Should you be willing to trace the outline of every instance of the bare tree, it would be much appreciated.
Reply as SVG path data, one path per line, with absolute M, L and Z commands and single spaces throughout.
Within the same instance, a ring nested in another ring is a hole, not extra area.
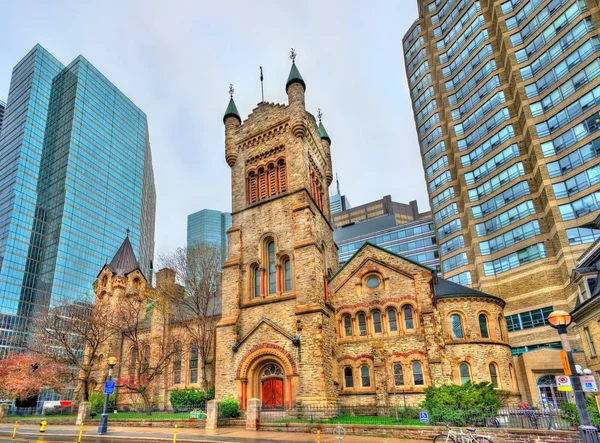
M 201 243 L 183 248 L 179 248 L 169 254 L 160 257 L 161 266 L 175 270 L 177 284 L 165 285 L 156 290 L 168 295 L 175 305 L 174 318 L 184 329 L 187 335 L 198 348 L 198 356 L 200 361 L 202 385 L 205 392 L 209 391 L 209 382 L 207 372 L 207 364 L 213 357 L 215 344 L 216 326 L 221 314 L 221 291 L 222 269 L 221 256 L 219 248 L 209 243 Z
M 114 334 L 114 330 L 108 327 L 108 319 L 112 314 L 107 310 L 94 305 L 92 297 L 81 301 L 74 302 L 68 301 L 55 303 L 50 309 L 34 321 L 34 327 L 32 338 L 27 345 L 28 350 L 32 351 L 52 361 L 70 368 L 73 372 L 73 377 L 80 388 L 80 396 L 83 401 L 89 401 L 89 385 L 91 374 L 100 351 Z
M 152 391 L 160 381 L 161 376 L 167 371 L 174 352 L 174 348 L 167 335 L 163 334 L 154 337 L 152 327 L 159 324 L 165 325 L 168 318 L 167 308 L 166 304 L 151 298 L 132 296 L 127 296 L 121 299 L 113 312 L 108 326 L 122 336 L 124 354 L 122 364 L 127 364 L 121 370 L 127 374 L 116 381 L 116 387 L 125 389 L 130 393 L 138 394 L 142 397 L 146 412 L 151 415 L 151 395 Z

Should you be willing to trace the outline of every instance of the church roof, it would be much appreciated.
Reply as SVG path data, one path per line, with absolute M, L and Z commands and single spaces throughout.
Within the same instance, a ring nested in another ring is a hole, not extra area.
M 331 143 L 331 140 L 324 126 L 320 120 L 318 130 L 319 128 L 319 134 L 322 140 L 323 138 Z
M 129 236 L 127 236 L 112 260 L 107 266 L 116 276 L 125 276 L 135 270 L 139 270 L 140 267 L 129 239 Z
M 286 92 L 290 85 L 294 83 L 300 83 L 306 91 L 306 85 L 299 71 L 294 62 L 292 65 L 288 78 L 286 85 Z
M 241 118 L 238 111 L 234 101 L 232 96 L 231 97 L 227 108 L 224 115 L 223 119 L 224 123 L 228 116 L 229 117 L 234 117 L 238 119 L 241 124 Z
M 465 297 L 481 297 L 492 298 L 500 300 L 504 303 L 502 299 L 486 293 L 461 285 L 442 278 L 438 278 L 436 283 L 434 286 L 436 299 L 444 298 Z

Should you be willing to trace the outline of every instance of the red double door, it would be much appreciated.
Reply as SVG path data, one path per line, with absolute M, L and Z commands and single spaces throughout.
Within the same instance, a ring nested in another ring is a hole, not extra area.
M 283 380 L 278 378 L 272 378 L 262 382 L 262 403 L 263 407 L 278 408 L 283 407 L 284 403 L 283 388 Z

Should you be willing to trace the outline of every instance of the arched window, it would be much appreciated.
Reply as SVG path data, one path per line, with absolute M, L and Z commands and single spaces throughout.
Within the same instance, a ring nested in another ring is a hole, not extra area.
M 281 192 L 283 192 L 287 190 L 287 183 L 286 166 L 285 161 L 284 159 L 280 159 L 278 163 L 279 186 L 280 193 Z
M 274 241 L 270 241 L 267 246 L 268 262 L 268 270 L 269 290 L 269 294 L 276 294 L 276 277 L 275 254 L 275 245 Z
M 362 367 L 361 365 L 361 381 L 362 387 L 369 387 L 371 386 L 370 375 L 369 367 L 367 365 L 363 365 Z
M 198 347 L 195 343 L 191 346 L 190 355 L 189 367 L 190 371 L 190 383 L 198 383 Z
M 284 275 L 284 291 L 286 292 L 291 291 L 292 287 L 291 272 L 291 264 L 290 259 L 286 258 L 283 263 Z
M 248 199 L 250 203 L 254 203 L 254 202 L 258 201 L 258 177 L 254 171 L 253 171 L 249 173 L 248 180 Z
M 497 365 L 494 363 L 490 363 L 489 365 L 490 381 L 493 387 L 495 388 L 499 388 L 498 373 Z
M 457 339 L 463 339 L 464 337 L 464 333 L 462 321 L 461 316 L 457 314 L 452 314 L 450 317 L 450 322 L 451 332 L 452 338 Z
M 481 338 L 489 339 L 489 332 L 488 327 L 487 316 L 484 314 L 480 314 L 478 318 L 479 322 L 479 326 L 480 330 Z
M 387 313 L 388 315 L 389 331 L 394 332 L 398 330 L 397 320 L 396 311 L 393 309 L 389 309 Z
M 470 369 L 468 364 L 466 363 L 461 363 L 459 366 L 459 372 L 461 383 L 461 384 L 465 384 L 471 381 Z
M 345 336 L 347 337 L 351 337 L 352 335 L 352 324 L 350 315 L 346 315 L 343 317 Z
M 413 311 L 411 307 L 407 306 L 408 307 L 405 307 L 403 311 L 405 324 L 405 328 L 408 329 L 414 329 Z
M 380 312 L 375 310 L 372 314 L 373 324 L 374 334 L 378 334 L 382 333 L 381 316 Z
M 261 277 L 261 273 L 260 269 L 257 265 L 254 269 L 253 274 L 254 297 L 260 297 L 261 293 L 260 289 L 261 287 L 261 283 L 260 281 Z
M 367 334 L 366 319 L 365 314 L 361 313 L 358 315 L 359 335 L 362 336 L 366 336 Z
M 181 384 L 182 356 L 182 344 L 178 341 L 175 345 L 175 350 L 173 360 L 173 384 Z
M 404 379 L 402 365 L 399 363 L 397 363 L 393 365 L 394 378 L 394 382 L 395 386 L 400 386 L 404 385 Z
M 420 385 L 424 385 L 424 380 L 422 366 L 420 362 L 416 361 L 412 363 L 413 380 L 415 386 Z
M 504 323 L 504 319 L 502 315 L 500 314 L 498 317 L 498 326 L 500 335 L 500 339 L 503 341 L 505 340 L 504 337 L 504 328 L 503 330 Z
M 278 185 L 277 174 L 275 166 L 272 162 L 271 164 L 268 165 L 268 192 L 269 196 L 273 196 L 277 194 L 278 192 Z
M 258 171 L 259 181 L 259 200 L 265 199 L 267 196 L 267 175 L 265 170 L 262 166 Z
M 353 378 L 353 372 L 352 367 L 345 367 L 344 370 L 344 375 L 345 387 L 348 388 L 352 388 L 354 387 Z

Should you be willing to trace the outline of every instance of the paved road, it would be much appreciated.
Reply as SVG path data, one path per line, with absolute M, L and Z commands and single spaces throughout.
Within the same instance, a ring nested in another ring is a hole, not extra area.
M 316 442 L 316 434 L 285 432 L 247 431 L 242 428 L 221 428 L 213 430 L 183 428 L 178 430 L 177 443 L 271 443 L 275 442 L 290 443 L 301 443 Z M 85 426 L 83 443 L 120 443 L 126 441 L 131 441 L 149 443 L 164 443 L 173 441 L 173 429 L 152 427 L 113 427 L 109 427 L 109 434 L 101 437 L 96 434 L 97 426 Z M 78 434 L 78 426 L 50 426 L 45 434 L 39 434 L 37 426 L 27 425 L 19 426 L 17 440 L 11 440 L 13 426 L 2 424 L 0 428 L 0 443 L 9 442 L 25 442 L 34 443 L 53 442 L 76 443 Z M 399 439 L 372 437 L 348 436 L 342 442 L 347 443 L 390 443 Z M 334 435 L 322 434 L 321 443 L 333 443 L 338 442 Z M 403 443 L 423 443 L 422 440 L 408 440 L 402 439 Z

